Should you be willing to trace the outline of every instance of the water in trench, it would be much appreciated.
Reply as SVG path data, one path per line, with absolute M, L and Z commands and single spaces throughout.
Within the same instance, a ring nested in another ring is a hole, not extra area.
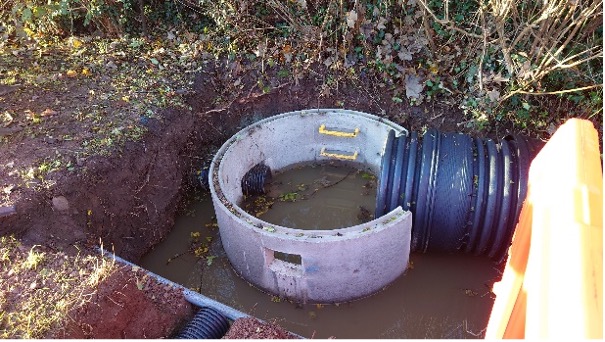
M 277 172 L 267 186 L 267 195 L 246 197 L 240 205 L 243 209 L 267 222 L 291 228 L 308 229 L 331 229 L 348 227 L 369 221 L 374 217 L 374 208 L 376 201 L 376 177 L 372 173 L 349 166 L 337 165 L 330 163 L 314 163 L 297 165 Z
M 410 255 L 410 269 L 382 291 L 367 298 L 338 305 L 301 305 L 289 302 L 256 289 L 235 274 L 222 247 L 216 224 L 213 218 L 214 212 L 209 194 L 195 200 L 191 205 L 188 212 L 177 218 L 174 228 L 167 238 L 141 260 L 141 266 L 173 281 L 197 290 L 205 295 L 263 320 L 276 322 L 286 329 L 305 337 L 326 338 L 333 336 L 339 338 L 482 338 L 494 300 L 490 290 L 500 271 L 487 258 L 461 255 L 414 254 Z

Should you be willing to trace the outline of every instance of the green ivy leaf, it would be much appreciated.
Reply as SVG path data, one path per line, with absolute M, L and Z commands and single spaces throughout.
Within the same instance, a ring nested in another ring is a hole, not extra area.
M 25 8 L 22 13 L 21 16 L 21 21 L 23 22 L 32 23 L 32 10 L 29 8 Z
M 47 11 L 45 7 L 41 6 L 37 6 L 33 8 L 33 14 L 36 18 L 40 18 L 47 14 Z

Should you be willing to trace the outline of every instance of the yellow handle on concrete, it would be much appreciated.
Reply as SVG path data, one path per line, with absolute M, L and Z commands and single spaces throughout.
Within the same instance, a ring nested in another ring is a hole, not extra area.
M 347 132 L 335 130 L 330 130 L 326 128 L 325 124 L 322 124 L 319 128 L 319 133 L 322 134 L 335 136 L 340 137 L 354 138 L 355 137 L 359 134 L 360 130 L 359 128 L 355 128 L 352 132 Z
M 335 151 L 328 151 L 325 147 L 320 151 L 320 156 L 339 159 L 344 160 L 356 160 L 358 155 L 358 152 L 356 151 L 352 154 L 346 154 L 338 153 Z

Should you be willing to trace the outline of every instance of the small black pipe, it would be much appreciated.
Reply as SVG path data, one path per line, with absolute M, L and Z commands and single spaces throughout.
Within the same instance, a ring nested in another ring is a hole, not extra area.
M 270 168 L 262 162 L 257 164 L 248 171 L 244 176 L 241 181 L 242 190 L 243 194 L 247 196 L 254 195 L 260 195 L 265 194 L 265 187 L 266 183 L 270 181 L 272 177 Z
M 191 320 L 177 336 L 178 339 L 220 339 L 225 335 L 229 328 L 229 321 L 221 312 L 209 307 L 202 307 Z

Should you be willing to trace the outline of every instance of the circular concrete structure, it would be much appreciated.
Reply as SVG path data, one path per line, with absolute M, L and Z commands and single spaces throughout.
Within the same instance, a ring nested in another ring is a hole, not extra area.
M 407 133 L 403 127 L 382 118 L 359 112 L 334 109 L 320 109 L 291 112 L 267 118 L 241 130 L 226 142 L 215 155 L 210 168 L 210 189 L 224 249 L 235 271 L 250 283 L 268 292 L 300 302 L 327 303 L 345 302 L 370 295 L 392 282 L 406 270 L 409 257 L 412 222 L 411 213 L 398 207 L 385 215 L 364 224 L 329 230 L 304 230 L 275 225 L 257 218 L 238 207 L 243 198 L 241 182 L 246 172 L 262 161 L 273 170 L 279 170 L 295 164 L 335 160 L 339 160 L 380 174 L 382 156 L 389 131 L 394 130 L 400 134 Z

